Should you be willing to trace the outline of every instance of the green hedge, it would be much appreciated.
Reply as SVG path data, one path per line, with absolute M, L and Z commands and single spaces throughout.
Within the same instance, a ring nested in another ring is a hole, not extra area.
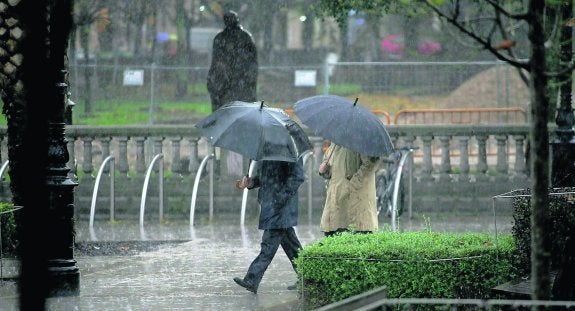
M 14 213 L 9 211 L 15 210 L 13 204 L 9 203 L 0 202 L 0 224 L 1 243 L 3 256 L 15 256 L 16 246 L 17 242 L 16 235 L 16 223 Z
M 549 235 L 551 257 L 551 270 L 558 269 L 564 255 L 566 240 L 567 237 L 575 238 L 575 188 L 559 188 L 549 190 L 549 205 L 546 210 L 550 224 L 547 227 L 552 229 L 546 233 Z M 516 240 L 518 253 L 518 270 L 521 275 L 530 275 L 531 271 L 531 222 L 530 189 L 519 190 L 514 193 L 516 196 L 513 200 L 513 213 L 514 223 L 512 229 L 512 233 Z
M 327 237 L 303 248 L 296 260 L 299 286 L 303 286 L 303 299 L 307 307 L 312 308 L 341 300 L 381 286 L 387 286 L 387 298 L 477 298 L 484 299 L 493 298 L 490 289 L 515 277 L 516 273 L 513 263 L 515 249 L 514 238 L 510 235 L 500 236 L 496 241 L 494 236 L 477 233 L 449 233 L 415 232 L 397 233 L 381 231 L 373 234 L 361 234 L 345 233 L 331 237 Z

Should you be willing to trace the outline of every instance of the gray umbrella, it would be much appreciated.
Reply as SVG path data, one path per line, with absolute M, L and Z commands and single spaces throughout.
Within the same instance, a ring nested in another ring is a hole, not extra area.
M 262 102 L 252 103 L 234 101 L 220 108 L 201 121 L 196 125 L 212 145 L 236 152 L 253 160 L 271 160 L 295 162 L 305 153 L 311 151 L 312 146 L 308 139 L 307 135 L 300 126 L 287 115 L 282 109 L 267 107 Z
M 295 103 L 294 108 L 295 113 L 300 120 L 306 125 L 314 130 L 316 134 L 325 138 L 338 145 L 345 147 L 362 154 L 378 157 L 390 154 L 394 148 L 390 137 L 382 122 L 377 116 L 367 109 L 357 104 L 357 99 L 353 102 L 343 97 L 334 95 L 319 95 L 302 99 Z

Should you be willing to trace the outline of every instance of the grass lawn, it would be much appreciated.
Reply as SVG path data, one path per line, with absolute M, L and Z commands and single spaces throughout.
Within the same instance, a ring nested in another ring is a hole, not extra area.
M 124 125 L 147 124 L 151 123 L 157 124 L 182 123 L 197 120 L 203 118 L 211 113 L 211 105 L 206 102 L 166 102 L 156 103 L 153 109 L 153 114 L 150 110 L 150 102 L 138 101 L 126 102 L 122 102 L 96 102 L 94 106 L 93 113 L 89 115 L 85 114 L 83 105 L 79 103 L 74 107 L 73 116 L 73 123 L 84 125 Z M 149 121 L 153 118 L 152 122 Z
M 86 114 L 83 102 L 76 97 L 73 112 L 73 125 L 92 125 L 96 126 L 156 124 L 194 124 L 211 113 L 211 104 L 207 101 L 165 101 L 155 103 L 152 112 L 149 100 L 132 101 L 120 100 L 99 100 L 94 102 L 91 114 Z M 384 93 L 363 93 L 359 85 L 335 85 L 331 87 L 334 94 L 339 94 L 353 100 L 358 96 L 360 105 L 371 109 L 384 110 L 392 117 L 401 109 L 436 108 L 440 99 L 436 97 L 422 97 Z M 269 106 L 287 109 L 293 107 L 293 103 L 289 102 L 283 103 L 266 102 Z M 6 125 L 6 118 L 0 118 L 0 125 Z M 319 95 L 323 90 L 317 90 Z
M 94 104 L 93 114 L 89 115 L 85 115 L 83 105 L 79 103 L 74 107 L 73 118 L 73 124 L 92 125 L 125 125 L 148 124 L 150 119 L 150 103 L 146 101 L 118 102 L 105 102 L 101 101 Z M 211 113 L 211 105 L 207 102 L 163 102 L 155 104 L 153 118 L 153 124 L 184 124 L 190 122 L 195 123 Z M 415 98 L 404 96 L 393 96 L 382 94 L 357 94 L 360 104 L 370 109 L 386 110 L 392 116 L 402 109 L 433 108 L 437 106 L 438 98 L 426 97 Z M 289 103 L 268 103 L 273 107 L 290 107 Z M 352 100 L 353 96 L 346 96 Z

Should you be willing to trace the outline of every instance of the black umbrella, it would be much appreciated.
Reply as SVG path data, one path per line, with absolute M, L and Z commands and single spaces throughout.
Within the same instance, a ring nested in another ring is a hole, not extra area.
M 353 102 L 343 97 L 334 95 L 319 95 L 302 99 L 295 103 L 294 108 L 295 113 L 300 120 L 306 125 L 314 130 L 317 136 L 321 136 L 329 140 L 338 145 L 345 147 L 362 154 L 379 157 L 387 155 L 393 151 L 393 144 L 389 135 L 382 122 L 377 116 L 367 109 L 357 104 L 357 99 Z
M 238 101 L 234 101 L 220 108 L 201 121 L 196 125 L 207 138 L 212 145 L 236 152 L 253 160 L 271 160 L 295 162 L 305 153 L 311 151 L 312 146 L 308 139 L 307 135 L 299 125 L 294 121 L 281 109 L 268 107 L 262 103 L 250 103 Z

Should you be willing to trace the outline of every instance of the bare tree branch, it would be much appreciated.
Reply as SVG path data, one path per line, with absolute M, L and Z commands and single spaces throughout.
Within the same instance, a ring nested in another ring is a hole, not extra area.
M 559 78 L 566 74 L 567 74 L 575 70 L 575 62 L 571 61 L 572 62 L 568 63 L 568 66 L 561 70 L 557 72 L 546 72 L 545 74 L 550 78 Z
M 501 12 L 497 10 L 495 11 L 496 19 L 496 23 L 500 32 L 500 34 L 503 40 L 509 40 L 508 32 L 506 31 L 501 17 Z M 516 56 L 512 49 L 507 49 L 507 53 L 509 54 L 511 58 L 516 59 L 518 59 L 517 54 Z
M 463 40 L 462 41 L 462 36 L 457 35 L 457 30 L 454 30 L 451 24 L 447 21 L 443 19 L 440 19 L 440 20 L 446 31 L 450 34 L 450 38 L 453 40 L 458 41 L 456 42 L 466 48 L 472 49 L 476 49 L 481 47 L 474 39 L 473 42 L 467 42 Z
M 459 17 L 460 11 L 460 2 L 458 1 L 456 1 L 455 14 L 453 16 L 454 19 L 457 19 Z
M 427 1 L 423 0 L 422 2 L 429 7 L 433 11 L 441 17 L 445 19 L 451 24 L 457 28 L 462 32 L 473 39 L 477 42 L 484 48 L 492 53 L 498 59 L 508 63 L 513 66 L 524 69 L 529 69 L 529 62 L 519 60 L 505 56 L 492 46 L 489 38 L 485 39 L 481 37 L 472 31 L 469 30 L 465 27 L 454 17 L 449 16 L 443 12 L 438 8 Z
M 499 29 L 503 39 L 507 39 L 507 34 L 504 30 L 503 32 L 503 27 L 501 18 L 501 14 L 499 12 L 495 11 L 495 15 L 494 22 L 490 31 L 487 37 L 490 38 L 491 38 L 497 29 Z
M 554 19 L 553 27 L 551 33 L 549 37 L 545 42 L 545 47 L 548 48 L 551 46 L 552 42 L 557 35 L 558 33 L 557 31 L 559 27 L 560 19 L 560 14 L 554 14 L 555 18 Z
M 502 12 L 496 10 L 496 23 L 498 26 L 502 39 L 507 40 L 509 40 L 508 32 L 503 24 L 503 21 L 501 17 Z M 524 68 L 518 67 L 517 71 L 521 80 L 528 86 L 530 81 L 530 76 L 526 69 Z M 507 49 L 507 53 L 514 59 L 518 59 L 517 55 L 514 53 L 513 49 Z
M 512 14 L 508 12 L 496 2 L 492 0 L 484 0 L 488 3 L 492 6 L 493 6 L 496 12 L 499 12 L 509 18 L 514 19 L 520 20 L 524 20 L 528 19 L 529 15 L 527 13 L 519 14 Z
M 99 1 L 90 1 L 84 0 L 82 1 L 77 1 L 81 3 L 78 5 L 79 11 L 75 14 L 76 16 L 74 23 L 78 26 L 84 26 L 89 25 L 93 23 L 99 19 L 99 11 L 106 6 Z

